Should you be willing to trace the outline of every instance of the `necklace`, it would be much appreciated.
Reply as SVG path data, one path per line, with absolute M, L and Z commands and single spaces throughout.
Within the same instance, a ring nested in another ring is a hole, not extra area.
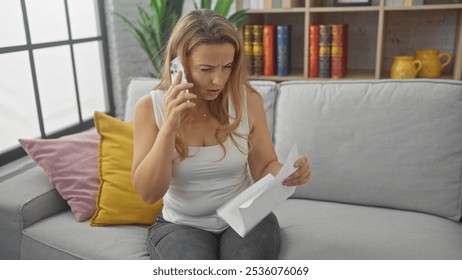
M 198 109 L 195 109 L 194 115 L 195 114 L 201 115 L 204 119 L 205 118 L 209 116 L 209 113 L 204 113 L 206 112 L 200 113 Z M 205 111 L 206 109 L 204 108 L 203 110 Z

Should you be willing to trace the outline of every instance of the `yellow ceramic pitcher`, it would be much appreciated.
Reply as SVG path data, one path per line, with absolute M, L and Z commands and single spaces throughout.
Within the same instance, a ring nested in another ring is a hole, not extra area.
M 436 78 L 440 77 L 442 69 L 450 63 L 452 58 L 450 53 L 446 52 L 441 53 L 435 49 L 420 49 L 416 51 L 416 58 L 422 62 L 422 70 L 418 73 L 418 77 L 423 78 Z M 442 57 L 446 57 L 446 61 L 442 62 Z
M 391 78 L 394 79 L 408 79 L 415 78 L 417 74 L 422 67 L 422 65 L 421 61 L 414 59 L 414 57 L 410 56 L 393 56 L 394 60 L 391 69 Z

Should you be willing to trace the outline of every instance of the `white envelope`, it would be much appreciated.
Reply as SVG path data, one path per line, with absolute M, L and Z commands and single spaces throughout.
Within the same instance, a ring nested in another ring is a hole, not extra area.
M 294 193 L 296 187 L 290 187 L 282 185 L 282 181 L 296 170 L 294 164 L 299 155 L 296 144 L 294 144 L 291 149 L 285 163 L 276 177 L 271 174 L 267 175 L 226 203 L 217 210 L 218 216 L 224 220 L 242 237 L 243 237 L 257 225 L 261 221 L 277 207 Z

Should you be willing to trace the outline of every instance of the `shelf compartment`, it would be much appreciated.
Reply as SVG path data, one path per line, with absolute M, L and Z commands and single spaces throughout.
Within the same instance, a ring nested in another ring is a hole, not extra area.
M 386 6 L 386 0 L 372 0 L 372 6 L 333 7 L 333 0 L 305 0 L 305 7 L 286 9 L 273 9 L 249 10 L 249 22 L 256 24 L 272 23 L 289 24 L 296 28 L 292 30 L 292 39 L 296 38 L 299 42 L 295 43 L 296 47 L 291 49 L 292 58 L 291 63 L 296 68 L 302 68 L 299 74 L 282 77 L 275 76 L 267 77 L 251 77 L 261 79 L 271 79 L 279 81 L 290 79 L 308 79 L 308 51 L 309 39 L 308 32 L 310 24 L 348 23 L 349 27 L 348 66 L 348 74 L 344 79 L 384 79 L 389 78 L 389 73 L 394 55 L 402 54 L 409 55 L 415 55 L 415 49 L 426 48 L 437 49 L 441 52 L 447 51 L 453 55 L 452 62 L 443 69 L 442 79 L 462 80 L 462 1 L 448 0 L 425 0 L 425 4 L 410 6 Z
M 336 13 L 311 13 L 309 21 L 310 19 L 311 24 L 339 24 L 344 23 L 348 24 L 348 71 L 365 70 L 373 72 L 376 67 L 378 20 L 378 12 L 359 13 L 357 12 L 349 12 L 340 14 Z M 370 78 L 374 78 L 373 74 Z
M 257 13 L 253 14 L 249 14 L 249 15 L 245 24 L 258 24 L 262 25 L 266 24 L 281 25 L 291 25 L 290 36 L 289 40 L 290 42 L 290 61 L 291 69 L 302 69 L 300 75 L 303 76 L 304 60 L 305 53 L 304 52 L 304 39 L 305 30 L 304 28 L 306 23 L 305 20 L 305 14 L 301 13 L 289 14 L 290 16 L 286 13 L 266 13 L 264 14 Z M 244 34 L 241 31 L 240 34 Z M 298 36 L 301 34 L 303 36 Z
M 381 77 L 389 77 L 390 68 L 393 62 L 393 56 L 404 55 L 415 56 L 415 49 L 436 49 L 442 52 L 449 52 L 452 56 L 452 62 L 443 69 L 442 75 L 447 76 L 454 76 L 454 62 L 458 60 L 456 44 L 457 44 L 457 29 L 459 10 L 438 10 L 418 11 L 418 17 L 413 16 L 418 10 L 395 10 L 385 12 L 386 19 L 384 39 L 382 66 L 381 71 Z

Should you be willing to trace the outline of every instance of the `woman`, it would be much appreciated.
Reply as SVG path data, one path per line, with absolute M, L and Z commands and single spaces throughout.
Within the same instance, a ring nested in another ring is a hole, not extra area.
M 151 95 L 143 98 L 136 105 L 134 121 L 134 154 L 132 170 L 132 182 L 146 202 L 153 203 L 163 197 L 164 207 L 157 221 L 149 230 L 148 245 L 151 258 L 156 259 L 276 259 L 278 254 L 280 239 L 278 222 L 274 214 L 270 214 L 243 238 L 217 216 L 216 209 L 231 199 L 251 184 L 251 177 L 256 181 L 270 173 L 276 176 L 282 165 L 278 162 L 267 126 L 262 99 L 248 83 L 242 43 L 236 31 L 227 19 L 209 10 L 194 10 L 181 18 L 173 30 L 166 49 L 166 57 L 160 86 Z M 300 156 L 294 165 L 299 168 L 283 182 L 288 186 L 302 185 L 309 180 L 311 171 L 306 157 Z M 175 80 L 171 81 L 169 67 L 171 60 L 177 57 L 182 61 L 186 73 L 179 74 Z M 186 74 L 188 82 L 180 84 L 181 74 Z

